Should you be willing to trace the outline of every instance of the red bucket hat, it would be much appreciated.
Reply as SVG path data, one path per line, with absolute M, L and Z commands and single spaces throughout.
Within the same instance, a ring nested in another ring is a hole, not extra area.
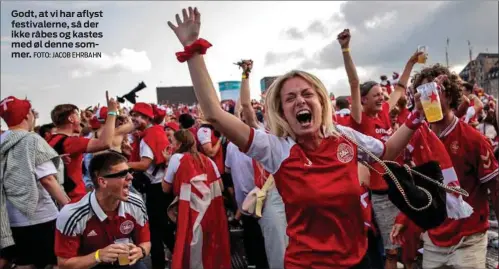
M 9 96 L 0 102 L 0 116 L 5 122 L 9 127 L 19 125 L 28 114 L 31 108 L 31 103 L 27 100 L 20 100 L 13 96 Z
M 165 124 L 165 129 L 168 128 L 169 128 L 176 132 L 177 131 L 179 130 L 179 125 L 177 123 L 173 122 L 169 122 Z
M 152 106 L 146 103 L 140 102 L 138 103 L 136 103 L 131 111 L 132 112 L 136 112 L 148 117 L 151 119 L 154 119 L 154 114 Z

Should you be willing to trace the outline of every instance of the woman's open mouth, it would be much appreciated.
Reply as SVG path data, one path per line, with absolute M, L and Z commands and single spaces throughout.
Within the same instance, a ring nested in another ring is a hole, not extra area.
M 312 115 L 310 111 L 306 109 L 302 109 L 304 110 L 300 110 L 296 115 L 296 118 L 302 127 L 306 127 L 310 126 L 312 118 Z

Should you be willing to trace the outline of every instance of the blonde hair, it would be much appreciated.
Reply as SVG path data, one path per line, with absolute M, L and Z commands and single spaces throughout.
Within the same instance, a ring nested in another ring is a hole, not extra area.
M 332 120 L 334 109 L 332 108 L 328 93 L 324 85 L 316 76 L 304 71 L 293 70 L 279 77 L 272 83 L 267 92 L 265 101 L 266 111 L 268 114 L 268 125 L 270 132 L 279 137 L 290 137 L 296 140 L 296 136 L 287 122 L 283 117 L 282 105 L 280 93 L 282 89 L 283 84 L 289 79 L 297 77 L 303 79 L 311 85 L 318 95 L 319 100 L 322 106 L 322 111 L 321 134 L 324 137 L 334 136 L 335 137 L 340 136 Z

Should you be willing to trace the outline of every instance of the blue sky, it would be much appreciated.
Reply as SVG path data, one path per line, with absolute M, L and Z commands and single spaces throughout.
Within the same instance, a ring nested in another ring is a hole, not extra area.
M 278 75 L 295 68 L 305 69 L 319 76 L 330 90 L 339 95 L 348 93 L 345 73 L 342 67 L 341 52 L 335 38 L 342 29 L 350 28 L 352 32 L 352 53 L 362 79 L 378 79 L 382 73 L 390 75 L 392 71 L 401 71 L 408 58 L 418 45 L 429 45 L 430 62 L 442 62 L 446 36 L 451 36 L 451 66 L 457 71 L 467 63 L 467 39 L 472 41 L 475 53 L 482 51 L 497 52 L 497 2 L 446 3 L 440 2 L 310 2 L 251 2 L 247 1 L 207 2 L 61 2 L 25 2 L 1 1 L 1 34 L 2 38 L 1 77 L 2 96 L 12 95 L 29 98 L 40 113 L 40 123 L 50 122 L 50 110 L 56 105 L 62 103 L 73 103 L 82 108 L 99 103 L 104 104 L 104 93 L 107 89 L 112 96 L 123 94 L 143 80 L 149 87 L 139 94 L 139 101 L 156 102 L 155 86 L 179 86 L 191 84 L 187 66 L 176 61 L 174 53 L 182 49 L 180 44 L 166 23 L 185 7 L 197 5 L 202 15 L 201 36 L 215 45 L 206 54 L 207 64 L 215 84 L 220 81 L 240 79 L 240 71 L 232 64 L 242 58 L 251 58 L 255 62 L 251 85 L 253 97 L 258 97 L 260 79 L 265 76 Z M 104 18 L 99 19 L 99 30 L 105 35 L 97 50 L 106 55 L 101 60 L 63 59 L 11 59 L 10 52 L 11 11 L 15 9 L 41 11 L 59 9 L 77 11 L 86 9 L 104 12 Z M 479 27 L 480 31 L 470 31 Z

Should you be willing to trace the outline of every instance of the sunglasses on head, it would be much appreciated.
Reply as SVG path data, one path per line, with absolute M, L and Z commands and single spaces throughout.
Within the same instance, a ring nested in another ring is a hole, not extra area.
M 130 174 L 132 175 L 134 171 L 132 168 L 131 168 L 124 170 L 114 173 L 100 176 L 103 178 L 123 178 Z

